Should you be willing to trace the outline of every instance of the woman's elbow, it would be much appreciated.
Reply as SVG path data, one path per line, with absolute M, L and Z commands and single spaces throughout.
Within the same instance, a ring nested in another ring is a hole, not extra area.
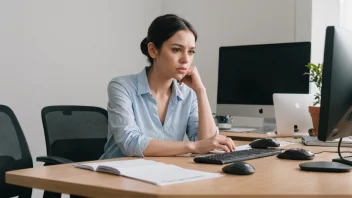
M 139 145 L 134 141 L 127 141 L 128 140 L 118 143 L 118 145 L 120 148 L 123 155 L 127 157 L 144 157 L 142 152 L 137 152 L 139 149 Z

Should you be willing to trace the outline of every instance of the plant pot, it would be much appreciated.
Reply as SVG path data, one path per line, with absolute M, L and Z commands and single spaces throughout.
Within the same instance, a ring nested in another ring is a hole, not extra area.
M 318 136 L 319 121 L 320 115 L 320 107 L 313 106 L 309 106 L 309 112 L 311 115 L 314 131 L 314 135 L 317 136 Z

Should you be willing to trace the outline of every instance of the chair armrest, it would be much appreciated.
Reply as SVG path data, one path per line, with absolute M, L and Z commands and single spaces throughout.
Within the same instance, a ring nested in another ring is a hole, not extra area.
M 61 164 L 72 163 L 74 162 L 70 160 L 65 158 L 54 156 L 41 156 L 36 158 L 36 161 L 41 162 L 45 162 L 46 165 L 56 165 Z

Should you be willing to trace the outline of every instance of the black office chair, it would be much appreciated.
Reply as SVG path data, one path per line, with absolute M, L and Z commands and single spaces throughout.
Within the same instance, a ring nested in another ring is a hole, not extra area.
M 6 184 L 5 179 L 5 172 L 13 170 L 23 169 L 28 168 L 32 168 L 33 166 L 32 158 L 28 146 L 27 142 L 19 123 L 13 111 L 8 107 L 4 105 L 0 105 L 0 197 L 5 198 L 17 196 L 20 198 L 27 198 L 31 197 L 32 193 L 32 189 L 8 184 Z
M 98 160 L 104 152 L 104 146 L 107 140 L 108 126 L 108 114 L 106 110 L 98 107 L 84 106 L 73 106 L 49 106 L 42 109 L 41 116 L 44 129 L 47 153 L 48 156 L 37 157 L 37 161 L 45 162 L 45 166 L 68 163 L 94 160 Z M 44 197 L 59 197 L 60 194 L 48 192 L 44 192 Z

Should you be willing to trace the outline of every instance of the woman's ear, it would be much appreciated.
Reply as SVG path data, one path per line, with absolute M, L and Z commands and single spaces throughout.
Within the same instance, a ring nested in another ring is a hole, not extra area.
M 148 52 L 150 56 L 154 59 L 157 57 L 157 52 L 158 54 L 156 46 L 151 42 L 149 42 L 148 45 Z

